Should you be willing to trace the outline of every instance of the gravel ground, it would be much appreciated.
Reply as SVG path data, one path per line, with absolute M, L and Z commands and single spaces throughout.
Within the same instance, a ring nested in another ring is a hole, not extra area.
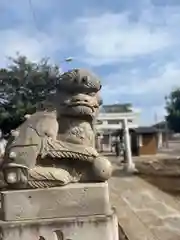
M 159 154 L 155 156 L 151 156 L 135 157 L 134 159 L 137 168 L 139 172 L 138 175 L 145 180 L 162 190 L 168 193 L 169 193 L 179 199 L 180 199 L 180 161 L 178 158 L 177 160 L 177 155 L 171 154 Z M 108 157 L 115 167 L 116 166 L 121 166 L 121 159 L 116 157 L 111 154 Z
M 139 171 L 139 176 L 150 183 L 162 190 L 171 194 L 179 199 L 180 197 L 180 160 L 170 159 L 162 159 L 157 161 L 151 162 L 137 162 L 137 164 L 136 165 Z

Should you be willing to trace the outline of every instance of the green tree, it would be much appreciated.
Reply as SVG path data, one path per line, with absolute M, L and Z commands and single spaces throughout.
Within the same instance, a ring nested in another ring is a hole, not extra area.
M 40 62 L 36 63 L 29 61 L 25 56 L 17 55 L 17 58 L 10 58 L 11 64 L 5 69 L 0 69 L 0 127 L 4 132 L 8 132 L 12 129 L 16 127 L 22 122 L 24 121 L 24 115 L 33 113 L 36 109 L 39 104 L 45 101 L 47 97 L 52 95 L 55 93 L 57 81 L 59 78 L 60 73 L 59 71 L 59 67 L 51 65 L 47 59 L 42 59 Z
M 168 124 L 168 127 L 172 130 L 177 133 L 180 133 L 180 88 L 176 88 L 178 89 L 173 90 L 166 99 L 166 105 L 167 115 L 166 119 Z

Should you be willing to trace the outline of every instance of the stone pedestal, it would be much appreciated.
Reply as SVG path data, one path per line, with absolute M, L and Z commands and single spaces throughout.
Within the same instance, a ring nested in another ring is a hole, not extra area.
M 63 187 L 46 189 L 29 190 L 7 191 L 1 193 L 2 207 L 2 215 L 0 223 L 1 227 L 1 234 L 0 239 L 7 240 L 33 240 L 31 239 L 44 240 L 94 240 L 118 240 L 118 226 L 117 219 L 111 207 L 109 199 L 108 187 L 108 183 L 89 183 L 87 184 L 74 184 Z

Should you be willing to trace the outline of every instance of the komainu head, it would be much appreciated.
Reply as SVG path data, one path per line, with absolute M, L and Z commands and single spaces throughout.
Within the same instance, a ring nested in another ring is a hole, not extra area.
M 58 84 L 57 93 L 56 103 L 58 111 L 60 115 L 73 116 L 84 118 L 88 117 L 93 118 L 98 114 L 99 107 L 102 103 L 99 93 L 101 88 L 101 84 L 99 78 L 93 73 L 87 70 L 83 69 L 74 69 L 63 74 Z

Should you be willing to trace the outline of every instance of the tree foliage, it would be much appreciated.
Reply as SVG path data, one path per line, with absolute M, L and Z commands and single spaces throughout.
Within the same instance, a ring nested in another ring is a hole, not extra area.
M 173 90 L 167 98 L 166 96 L 166 105 L 167 115 L 166 119 L 168 123 L 168 127 L 172 130 L 177 133 L 180 133 L 180 88 L 176 88 L 178 89 Z
M 40 62 L 36 63 L 29 61 L 25 56 L 17 55 L 17 58 L 10 58 L 10 65 L 6 68 L 0 70 L 0 127 L 5 133 L 16 127 L 24 120 L 24 115 L 33 113 L 41 102 L 44 102 L 47 97 L 55 93 L 56 88 L 57 80 L 60 74 L 59 67 L 51 65 L 47 59 L 42 59 Z

